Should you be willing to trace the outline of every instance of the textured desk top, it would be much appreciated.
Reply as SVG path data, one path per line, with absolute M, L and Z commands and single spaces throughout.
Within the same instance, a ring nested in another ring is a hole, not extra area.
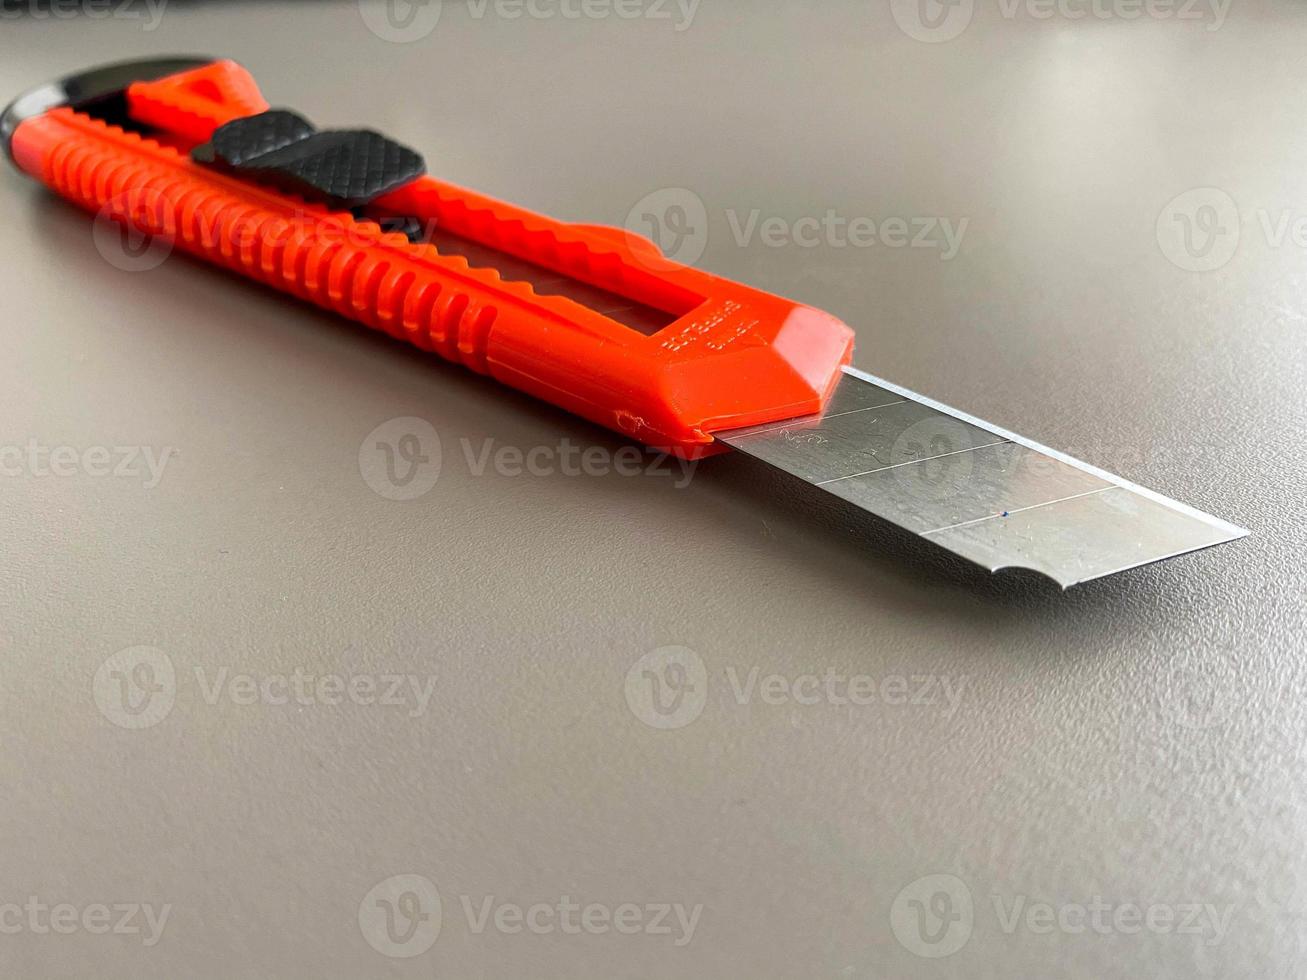
M 624 4 L 507 6 L 493 2 L 361 14 L 356 4 L 216 3 L 32 11 L 0 23 L 0 94 L 103 60 L 197 50 L 236 57 L 272 98 L 324 125 L 368 124 L 420 149 L 440 176 L 561 217 L 619 224 L 653 213 L 703 267 L 832 310 L 858 330 L 856 364 L 1252 529 L 1250 539 L 1062 593 L 1033 577 L 987 577 L 736 458 L 624 476 L 616 438 L 331 317 L 176 256 L 135 274 L 110 261 L 86 217 L 5 169 L 0 284 L 9 355 L 0 364 L 3 556 L 0 574 L 0 972 L 8 976 L 620 978 L 1302 976 L 1307 869 L 1304 559 L 1307 219 L 1307 10 L 1286 2 L 1164 8 L 1003 3 Z M 439 479 L 390 493 L 371 444 L 431 447 L 440 440 Z M 600 447 L 591 467 L 567 464 L 579 447 Z

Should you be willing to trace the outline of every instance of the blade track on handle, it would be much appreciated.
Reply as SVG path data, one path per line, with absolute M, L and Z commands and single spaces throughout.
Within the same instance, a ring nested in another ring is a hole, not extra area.
M 825 414 L 716 434 L 723 443 L 800 478 L 990 570 L 1021 566 L 1041 573 L 1066 587 L 1131 568 L 1243 537 L 1249 532 L 1051 449 L 854 368 L 847 367 Z

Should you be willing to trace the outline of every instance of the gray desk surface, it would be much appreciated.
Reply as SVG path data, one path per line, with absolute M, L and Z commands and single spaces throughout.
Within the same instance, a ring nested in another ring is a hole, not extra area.
M 1085 19 L 989 0 L 958 5 L 925 42 L 911 4 L 701 2 L 685 31 L 648 4 L 572 19 L 447 1 L 433 31 L 402 44 L 369 29 L 355 4 L 174 3 L 157 20 L 34 12 L 0 23 L 0 90 L 7 93 L 98 61 L 176 51 L 225 53 L 248 65 L 272 100 L 326 123 L 367 123 L 421 148 L 439 175 L 562 217 L 620 224 L 646 194 L 683 187 L 704 203 L 701 266 L 832 310 L 858 329 L 857 364 L 1254 529 L 1251 539 L 1063 593 L 1030 578 L 987 578 L 731 457 L 702 464 L 687 487 L 664 475 L 525 475 L 474 466 L 481 449 L 622 445 L 616 438 L 326 315 L 178 257 L 133 275 L 104 260 L 84 216 L 5 169 L 0 275 L 8 355 L 0 363 L 4 559 L 0 582 L 0 974 L 30 977 L 1300 977 L 1307 967 L 1303 506 L 1307 253 L 1298 222 L 1307 217 L 1307 10 L 1286 0 L 1167 18 L 1101 2 Z M 387 500 L 361 479 L 359 448 L 373 428 L 397 416 L 428 419 L 444 449 L 438 481 L 413 500 Z M 839 218 L 968 219 L 958 255 L 931 248 L 796 243 L 829 208 Z M 650 715 L 642 657 L 667 646 L 654 677 L 678 656 L 695 688 L 671 715 Z M 443 917 L 384 923 L 385 901 L 427 888 L 416 874 L 438 888 Z M 139 460 L 126 476 L 96 475 L 122 446 L 173 451 L 156 486 Z M 392 673 L 420 680 L 383 705 L 356 686 Z M 655 929 L 658 903 L 702 908 L 693 928 Z M 277 704 L 298 670 L 326 683 Z M 139 902 L 139 933 L 100 911 Z M 592 910 L 588 930 L 556 909 L 563 897 Z M 512 907 L 555 909 L 517 933 Z M 754 209 L 774 234 L 740 241 Z M 40 452 L 70 446 L 56 475 Z M 123 710 L 124 680 L 147 713 Z

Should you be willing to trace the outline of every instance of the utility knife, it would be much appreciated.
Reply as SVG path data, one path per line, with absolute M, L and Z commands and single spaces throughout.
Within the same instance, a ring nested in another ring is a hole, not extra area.
M 419 152 L 370 129 L 320 129 L 298 112 L 269 106 L 249 72 L 231 60 L 179 57 L 105 65 L 40 86 L 17 98 L 0 117 L 0 137 L 16 167 L 76 204 L 196 256 L 360 322 L 653 447 L 694 458 L 729 450 L 745 453 L 988 569 L 1029 568 L 1067 586 L 1243 537 L 1245 530 L 851 366 L 854 332 L 830 314 L 671 260 L 651 241 L 624 228 L 561 222 L 433 177 Z

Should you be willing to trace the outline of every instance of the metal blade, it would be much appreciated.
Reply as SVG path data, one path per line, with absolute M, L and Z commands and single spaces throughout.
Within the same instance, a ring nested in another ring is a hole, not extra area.
M 1021 566 L 1041 573 L 1066 587 L 1130 568 L 1244 537 L 1247 531 L 874 376 L 848 366 L 825 414 L 718 434 L 719 440 L 896 524 L 990 570 Z

